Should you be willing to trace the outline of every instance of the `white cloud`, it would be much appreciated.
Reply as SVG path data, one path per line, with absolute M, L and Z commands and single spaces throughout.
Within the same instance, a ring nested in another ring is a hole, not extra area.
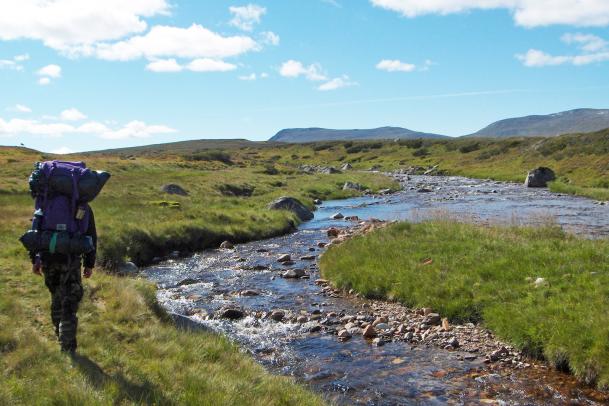
M 588 52 L 595 52 L 600 51 L 608 47 L 609 43 L 603 39 L 597 36 L 592 34 L 574 33 L 567 33 L 562 36 L 561 39 L 564 42 L 568 44 L 574 44 L 579 45 L 582 50 Z
M 145 69 L 155 72 L 180 72 L 184 70 L 187 70 L 195 72 L 225 72 L 234 70 L 238 67 L 236 65 L 219 60 L 208 58 L 203 58 L 195 59 L 185 65 L 179 64 L 176 60 L 172 58 L 173 59 L 158 60 L 150 62 Z
M 410 63 L 406 63 L 399 60 L 389 60 L 385 59 L 380 61 L 376 66 L 377 69 L 389 72 L 411 72 L 416 70 L 416 65 Z
M 413 18 L 421 15 L 432 14 L 438 14 L 442 15 L 465 12 L 471 10 L 508 9 L 512 14 L 517 25 L 528 27 L 547 26 L 555 24 L 581 26 L 609 26 L 609 2 L 604 0 L 370 0 L 373 5 L 397 12 L 407 17 Z
M 194 24 L 187 28 L 167 26 L 155 26 L 143 36 L 134 36 L 126 40 L 113 43 L 100 43 L 92 48 L 78 49 L 75 53 L 87 56 L 94 56 L 106 60 L 125 61 L 138 59 L 143 57 L 153 59 L 167 57 L 194 58 L 223 58 L 237 56 L 250 51 L 259 50 L 259 46 L 252 38 L 245 36 L 239 36 L 225 37 L 211 31 L 198 24 Z
M 116 40 L 132 34 L 143 32 L 148 28 L 144 18 L 167 14 L 171 8 L 166 0 L 133 0 L 129 1 L 121 0 L 55 0 L 51 1 L 29 0 L 0 1 L 0 40 L 30 39 L 42 41 L 46 46 L 61 51 L 65 51 L 76 45 L 90 45 L 97 42 L 104 41 Z
M 190 62 L 186 67 L 188 70 L 196 72 L 225 72 L 234 70 L 238 67 L 236 65 L 219 60 L 212 59 L 208 58 L 202 58 L 200 59 L 196 59 Z
M 280 68 L 279 72 L 281 76 L 292 78 L 296 78 L 301 76 L 305 76 L 308 80 L 315 81 L 322 81 L 327 80 L 327 76 L 322 73 L 321 65 L 317 64 L 312 64 L 308 66 L 303 65 L 302 62 L 294 60 L 289 60 L 284 62 Z
M 71 149 L 68 147 L 64 146 L 59 148 L 58 148 L 51 151 L 52 154 L 56 154 L 61 155 L 70 154 L 74 152 L 75 151 Z
M 238 77 L 239 80 L 248 81 L 254 81 L 258 78 L 257 77 L 256 73 L 252 73 L 248 75 L 243 75 Z
M 112 129 L 101 123 L 94 121 L 88 122 L 79 126 L 75 126 L 70 124 L 57 122 L 49 123 L 41 123 L 35 120 L 11 119 L 7 121 L 0 117 L 0 137 L 9 137 L 17 135 L 35 135 L 53 137 L 60 137 L 66 135 L 70 135 L 87 134 L 96 136 L 100 138 L 117 140 L 133 138 L 144 138 L 159 134 L 165 134 L 177 132 L 173 128 L 163 125 L 149 125 L 141 121 L 132 121 L 121 127 Z
M 229 7 L 229 11 L 233 16 L 229 23 L 233 26 L 245 31 L 252 31 L 255 24 L 259 24 L 263 15 L 266 14 L 266 8 L 258 5 L 252 4 L 247 5 L 238 7 L 234 6 Z
M 328 81 L 317 87 L 317 89 L 321 91 L 329 91 L 352 86 L 356 86 L 357 84 L 356 82 L 352 82 L 346 74 L 341 77 L 335 78 Z
M 575 55 L 552 55 L 543 51 L 535 49 L 530 49 L 524 54 L 519 54 L 515 56 L 527 67 L 536 67 L 553 66 L 569 64 L 575 66 L 579 66 L 609 61 L 609 43 L 603 39 L 594 35 L 577 33 L 573 34 L 569 33 L 561 37 L 562 41 L 568 44 L 576 44 L 580 50 L 580 53 Z
M 31 113 L 32 111 L 32 109 L 27 106 L 20 104 L 16 104 L 15 106 L 9 109 L 9 110 L 14 111 L 21 113 Z
M 51 64 L 46 66 L 45 66 L 39 70 L 38 70 L 37 74 L 40 76 L 52 78 L 58 78 L 61 76 L 61 72 L 62 70 L 60 66 L 55 64 Z
M 100 137 L 105 139 L 120 140 L 135 138 L 147 138 L 153 135 L 160 134 L 174 133 L 177 130 L 163 125 L 148 125 L 144 122 L 140 121 L 131 121 L 119 130 L 106 132 L 101 134 Z
M 18 55 L 14 57 L 11 59 L 0 59 L 0 69 L 8 69 L 20 71 L 23 70 L 23 65 L 22 67 L 21 62 L 23 62 L 29 59 L 29 55 L 25 54 L 23 55 Z
M 60 113 L 60 119 L 64 121 L 79 121 L 83 120 L 87 118 L 87 116 L 75 108 L 71 108 L 65 110 Z
M 260 74 L 260 78 L 267 78 L 269 77 L 268 73 L 264 72 Z
M 280 37 L 276 34 L 274 32 L 268 31 L 267 32 L 263 32 L 260 34 L 262 39 L 262 42 L 268 45 L 272 45 L 275 46 L 279 45 L 280 41 Z
M 183 70 L 183 68 L 175 59 L 171 58 L 172 59 L 166 59 L 156 60 L 149 63 L 146 67 L 147 70 L 154 72 L 179 72 Z
M 39 79 L 38 82 L 40 85 L 45 86 L 49 84 L 50 84 L 51 80 L 47 77 L 43 77 Z

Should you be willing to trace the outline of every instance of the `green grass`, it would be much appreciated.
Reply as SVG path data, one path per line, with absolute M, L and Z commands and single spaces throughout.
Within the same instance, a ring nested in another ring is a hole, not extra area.
M 154 286 L 142 280 L 123 278 L 98 270 L 92 279 L 85 281 L 85 294 L 80 311 L 79 351 L 81 356 L 74 360 L 61 354 L 53 333 L 49 312 L 50 297 L 41 278 L 32 274 L 26 252 L 17 239 L 29 226 L 33 203 L 27 191 L 27 177 L 34 161 L 49 158 L 34 151 L 11 148 L 0 148 L 0 275 L 0 404 L 62 404 L 69 405 L 158 404 L 227 405 L 258 404 L 283 405 L 324 404 L 320 398 L 287 378 L 272 376 L 222 336 L 207 333 L 178 330 L 156 304 Z M 370 174 L 326 175 L 306 175 L 267 159 L 243 160 L 247 151 L 237 149 L 208 155 L 195 161 L 172 155 L 123 159 L 119 156 L 108 154 L 85 157 L 89 167 L 109 170 L 113 176 L 102 193 L 92 205 L 95 211 L 100 242 L 99 259 L 107 271 L 122 260 L 132 260 L 140 264 L 148 263 L 154 256 L 163 256 L 176 249 L 184 253 L 218 245 L 224 238 L 237 242 L 279 234 L 291 228 L 298 221 L 290 212 L 266 210 L 266 205 L 280 195 L 293 195 L 311 207 L 313 198 L 339 198 L 353 194 L 341 190 L 346 179 L 364 183 L 375 189 L 397 186 L 387 178 Z M 254 186 L 252 197 L 228 197 L 221 192 L 226 184 Z M 178 183 L 190 192 L 186 197 L 162 194 L 159 189 L 165 183 Z M 276 167 L 275 175 L 263 174 L 270 163 Z
M 588 383 L 595 383 L 601 388 L 609 388 L 609 241 L 580 239 L 566 234 L 557 227 L 526 228 L 498 226 L 484 227 L 443 220 L 434 220 L 417 224 L 399 223 L 364 236 L 357 237 L 339 246 L 331 247 L 323 256 L 320 264 L 323 277 L 330 279 L 339 287 L 353 289 L 371 297 L 394 299 L 412 307 L 431 307 L 454 321 L 480 321 L 501 337 L 533 356 L 544 357 L 558 367 L 567 367 L 579 378 Z M 548 285 L 535 287 L 534 280 L 544 277 Z M 433 264 L 424 264 L 431 257 Z

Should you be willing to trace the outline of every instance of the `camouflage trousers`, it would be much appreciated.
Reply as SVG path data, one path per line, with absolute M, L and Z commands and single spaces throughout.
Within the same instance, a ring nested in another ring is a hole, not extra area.
M 78 321 L 77 314 L 78 307 L 83 295 L 83 290 L 81 276 L 81 265 L 79 257 L 71 261 L 58 263 L 47 263 L 43 264 L 45 283 L 51 294 L 51 318 L 55 328 L 55 332 L 60 342 L 62 351 L 71 352 L 75 352 L 77 345 L 76 337 Z

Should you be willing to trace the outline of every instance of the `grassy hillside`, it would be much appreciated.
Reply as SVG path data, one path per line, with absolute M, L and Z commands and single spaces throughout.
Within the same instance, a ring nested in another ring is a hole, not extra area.
M 382 170 L 393 170 L 415 166 L 431 166 L 438 165 L 443 172 L 449 174 L 508 181 L 523 182 L 528 171 L 539 166 L 548 166 L 555 171 L 559 179 L 550 188 L 557 192 L 583 195 L 602 200 L 609 200 L 609 129 L 596 133 L 568 135 L 550 138 L 471 139 L 437 140 L 416 140 L 365 142 L 330 142 L 309 144 L 301 146 L 290 145 L 282 147 L 290 151 L 289 158 L 284 163 L 294 162 L 296 160 L 323 163 L 350 163 L 357 169 L 367 169 L 377 164 Z
M 285 378 L 271 376 L 224 338 L 208 333 L 178 331 L 156 305 L 154 287 L 145 281 L 114 276 L 99 271 L 85 283 L 85 295 L 80 312 L 80 356 L 73 360 L 61 354 L 50 323 L 49 296 L 41 278 L 32 274 L 27 256 L 17 239 L 28 227 L 33 203 L 27 190 L 27 177 L 34 161 L 51 158 L 27 149 L 0 148 L 0 203 L 3 213 L 0 217 L 0 327 L 0 404 L 228 404 L 322 404 L 319 398 Z M 113 176 L 100 196 L 92 205 L 95 211 L 100 241 L 99 251 L 100 263 L 110 268 L 126 258 L 142 264 L 175 250 L 186 252 L 217 245 L 223 239 L 239 241 L 273 235 L 286 231 L 297 221 L 289 212 L 266 211 L 266 204 L 279 195 L 294 195 L 311 207 L 313 197 L 332 198 L 350 195 L 340 189 L 346 180 L 356 181 L 374 188 L 396 187 L 384 177 L 370 174 L 326 175 L 305 175 L 275 161 L 265 149 L 235 149 L 221 152 L 153 156 L 144 154 L 136 158 L 105 154 L 85 157 L 89 167 L 110 170 Z M 161 194 L 160 187 L 166 183 L 178 183 L 190 192 L 188 197 Z M 253 190 L 250 197 L 227 196 L 239 188 Z M 273 155 L 286 152 L 274 150 Z
M 321 258 L 320 265 L 323 277 L 331 280 L 339 287 L 356 290 L 370 297 L 398 300 L 412 307 L 430 307 L 455 321 L 481 321 L 498 335 L 533 356 L 543 356 L 560 369 L 570 369 L 581 380 L 605 388 L 609 388 L 609 241 L 579 239 L 564 233 L 557 227 L 526 228 L 484 227 L 439 220 L 417 224 L 399 223 L 367 235 L 358 237 L 331 248 Z

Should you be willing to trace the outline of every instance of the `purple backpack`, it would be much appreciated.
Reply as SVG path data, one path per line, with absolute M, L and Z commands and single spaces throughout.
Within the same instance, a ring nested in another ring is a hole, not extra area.
M 88 175 L 90 171 L 83 162 L 56 161 L 39 162 L 36 172 L 37 190 L 31 189 L 35 199 L 35 212 L 32 229 L 42 231 L 65 231 L 71 234 L 79 233 L 85 234 L 89 225 L 90 209 L 87 203 L 81 200 L 79 194 L 79 180 Z M 32 178 L 29 183 L 32 185 Z

